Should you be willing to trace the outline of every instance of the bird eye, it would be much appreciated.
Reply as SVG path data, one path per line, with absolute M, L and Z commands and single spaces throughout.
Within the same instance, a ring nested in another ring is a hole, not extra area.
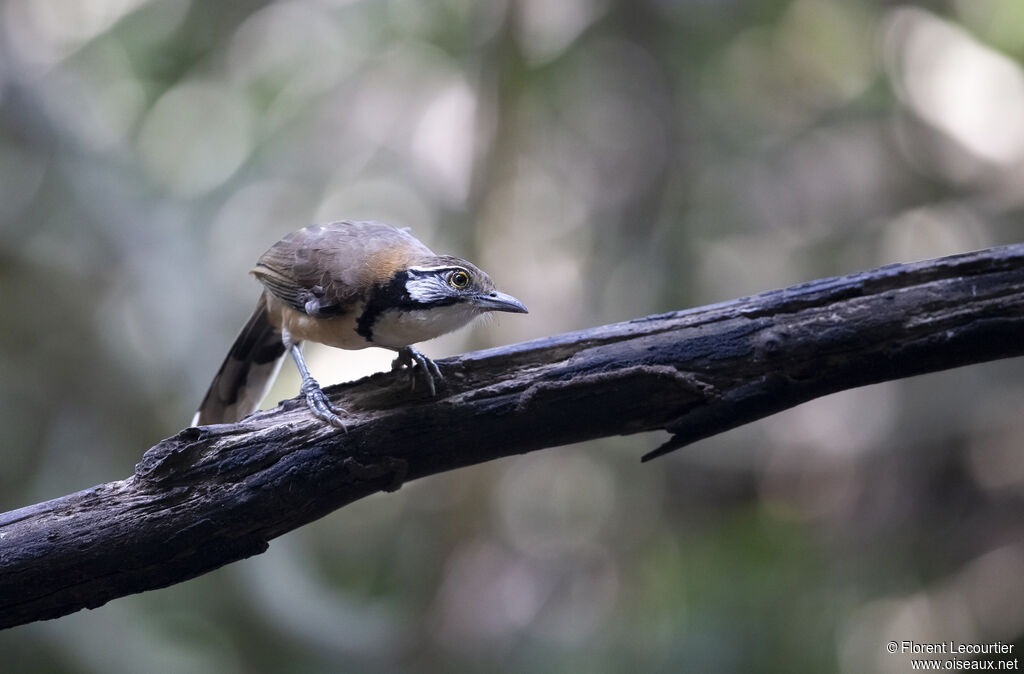
M 455 270 L 448 277 L 449 284 L 456 289 L 460 290 L 465 288 L 469 285 L 470 279 L 468 273 L 462 270 Z

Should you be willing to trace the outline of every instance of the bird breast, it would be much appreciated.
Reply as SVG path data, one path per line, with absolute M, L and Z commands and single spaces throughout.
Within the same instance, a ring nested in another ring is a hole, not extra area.
M 463 327 L 481 314 L 471 305 L 462 303 L 425 309 L 386 309 L 377 315 L 370 328 L 370 340 L 357 332 L 358 320 L 365 308 L 365 302 L 356 302 L 350 310 L 340 315 L 324 318 L 315 318 L 290 307 L 267 292 L 268 317 L 272 325 L 289 333 L 293 341 L 311 341 L 333 347 L 354 350 L 374 346 L 396 349 L 426 341 Z
M 464 302 L 420 310 L 398 309 L 390 309 L 382 311 L 375 320 L 371 328 L 372 340 L 374 345 L 397 349 L 441 336 L 464 326 L 480 315 L 476 309 Z

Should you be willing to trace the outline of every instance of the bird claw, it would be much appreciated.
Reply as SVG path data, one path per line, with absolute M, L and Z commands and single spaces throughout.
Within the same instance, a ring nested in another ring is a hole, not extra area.
M 392 371 L 404 368 L 408 370 L 411 390 L 415 391 L 417 372 L 421 372 L 429 390 L 431 397 L 436 396 L 436 381 L 442 381 L 443 377 L 437 364 L 431 359 L 412 347 L 406 347 L 398 351 L 398 357 L 392 362 Z M 419 370 L 414 369 L 413 365 L 419 365 Z
M 347 428 L 337 413 L 343 411 L 333 406 L 326 395 L 319 386 L 315 379 L 309 378 L 303 382 L 300 391 L 304 395 L 306 403 L 312 414 L 321 420 L 346 432 Z

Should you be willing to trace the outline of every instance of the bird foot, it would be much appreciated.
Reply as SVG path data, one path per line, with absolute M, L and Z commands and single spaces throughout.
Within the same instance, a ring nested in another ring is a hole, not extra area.
M 316 380 L 311 377 L 303 381 L 300 391 L 304 396 L 307 405 L 314 416 L 323 421 L 346 432 L 347 428 L 337 413 L 345 411 L 333 406 L 326 395 L 322 390 Z
M 442 381 L 443 377 L 437 364 L 431 359 L 412 347 L 406 347 L 398 350 L 398 357 L 392 362 L 392 370 L 407 369 L 409 373 L 410 385 L 411 390 L 415 391 L 417 372 L 421 372 L 431 396 L 436 396 L 436 381 Z M 419 369 L 414 369 L 414 365 L 419 365 Z

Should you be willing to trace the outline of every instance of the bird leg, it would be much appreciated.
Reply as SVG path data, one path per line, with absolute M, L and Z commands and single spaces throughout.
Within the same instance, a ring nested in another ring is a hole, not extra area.
M 289 349 L 302 378 L 302 384 L 299 392 L 304 395 L 307 405 L 314 416 L 331 425 L 348 431 L 337 412 L 342 411 L 334 407 L 320 387 L 317 381 L 312 377 L 301 353 L 300 344 L 292 344 Z
M 392 371 L 405 367 L 409 370 L 411 390 L 415 390 L 416 378 L 416 370 L 413 370 L 413 365 L 418 364 L 431 395 L 436 396 L 436 388 L 435 381 L 441 381 L 443 377 L 436 363 L 411 346 L 398 348 L 398 357 L 392 362 Z

